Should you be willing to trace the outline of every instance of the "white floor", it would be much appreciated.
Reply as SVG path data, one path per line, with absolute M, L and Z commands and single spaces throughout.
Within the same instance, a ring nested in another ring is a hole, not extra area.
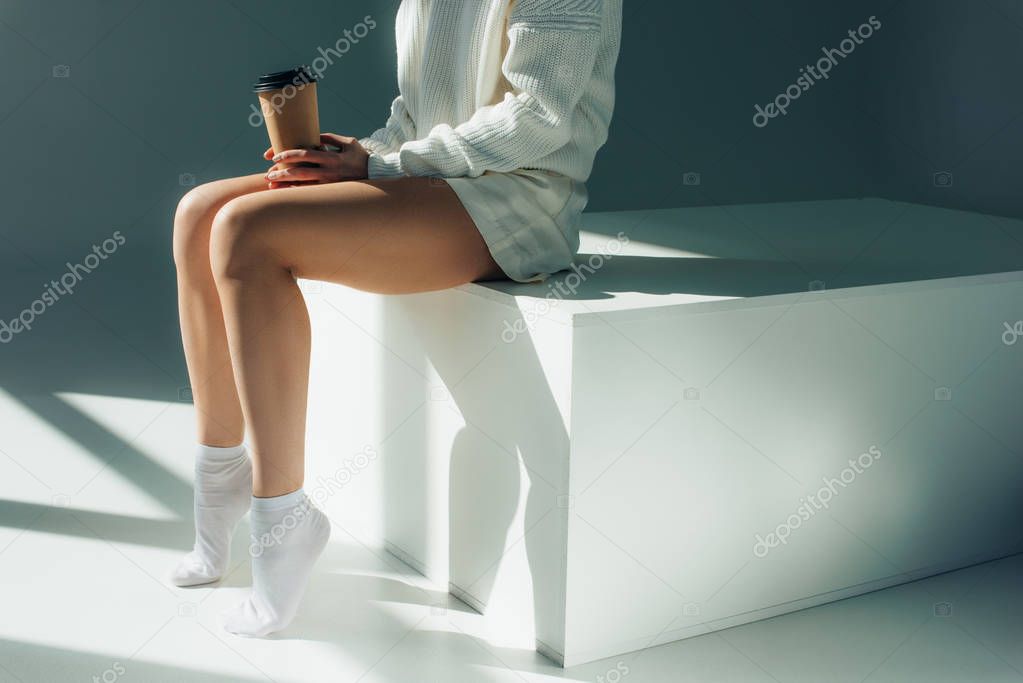
M 32 393 L 0 391 L 0 671 L 0 681 L 350 681 L 381 682 L 596 681 L 640 683 L 667 681 L 1023 681 L 1023 555 L 798 613 L 562 671 L 526 647 L 512 647 L 484 629 L 479 616 L 382 551 L 365 543 L 359 520 L 338 505 L 333 540 L 319 564 L 298 620 L 286 631 L 269 640 L 238 639 L 219 630 L 217 614 L 242 596 L 249 578 L 244 528 L 236 536 L 237 569 L 220 587 L 187 590 L 166 586 L 161 575 L 191 543 L 188 441 L 192 406 L 163 400 L 66 392 Z

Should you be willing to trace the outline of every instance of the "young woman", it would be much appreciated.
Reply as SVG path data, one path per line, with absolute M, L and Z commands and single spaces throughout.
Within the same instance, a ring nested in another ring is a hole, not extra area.
M 174 256 L 177 270 L 181 329 L 198 422 L 199 445 L 195 468 L 195 547 L 173 571 L 171 579 L 179 587 L 216 582 L 226 573 L 231 532 L 246 511 L 251 511 L 253 591 L 246 601 L 224 616 L 227 631 L 258 637 L 283 628 L 293 619 L 313 565 L 327 542 L 331 525 L 303 493 L 304 444 L 311 327 L 296 277 L 328 281 L 378 293 L 408 293 L 442 289 L 482 279 L 538 280 L 570 265 L 578 243 L 577 224 L 588 197 L 584 186 L 597 151 L 606 140 L 614 98 L 613 78 L 620 40 L 621 0 L 402 0 L 396 21 L 399 93 L 385 127 L 362 140 L 331 134 L 321 136 L 326 151 L 292 150 L 265 157 L 276 164 L 267 173 L 217 181 L 195 188 L 182 199 L 174 220 Z M 247 426 L 250 445 L 242 444 Z

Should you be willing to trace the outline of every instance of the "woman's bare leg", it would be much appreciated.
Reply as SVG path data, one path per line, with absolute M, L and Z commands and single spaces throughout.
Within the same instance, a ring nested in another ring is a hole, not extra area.
M 194 508 L 196 537 L 193 549 L 178 562 L 167 578 L 177 586 L 195 586 L 218 580 L 228 570 L 231 536 L 236 524 L 249 508 L 251 488 L 251 465 L 243 447 L 244 423 L 229 357 L 223 316 L 209 260 L 210 233 L 215 214 L 231 199 L 268 188 L 262 175 L 218 181 L 195 188 L 182 199 L 175 216 L 174 235 L 174 254 L 177 271 L 181 331 L 196 411 L 199 446 L 195 455 Z
M 219 447 L 235 446 L 242 442 L 244 435 L 244 422 L 229 356 L 223 315 L 210 264 L 209 251 L 211 227 L 216 214 L 228 201 L 243 195 L 267 189 L 267 182 L 261 174 L 217 181 L 194 188 L 179 203 L 174 222 L 174 256 L 177 273 L 179 313 L 183 344 L 197 417 L 197 436 L 201 444 Z
M 448 185 L 425 179 L 409 178 L 375 182 L 354 181 L 283 189 L 241 197 L 231 201 L 216 215 L 211 242 L 211 259 L 225 319 L 230 350 L 243 411 L 250 430 L 253 461 L 253 496 L 250 521 L 254 539 L 252 568 L 253 590 L 247 599 L 224 615 L 224 627 L 232 633 L 259 636 L 284 628 L 294 618 L 314 564 L 331 536 L 327 516 L 310 504 L 301 489 L 304 475 L 304 442 L 310 347 L 309 315 L 295 280 L 296 276 L 336 282 L 366 290 L 387 293 L 414 292 L 444 288 L 500 274 L 477 230 Z
M 310 327 L 307 309 L 296 283 L 296 277 L 329 281 L 379 293 L 404 293 L 443 289 L 479 279 L 502 276 L 469 215 L 447 184 L 424 178 L 404 178 L 390 180 L 349 182 L 290 188 L 243 196 L 229 202 L 216 214 L 211 239 L 211 259 L 226 323 L 227 336 L 243 413 L 250 431 L 253 466 L 253 496 L 275 497 L 297 490 L 304 479 L 304 443 L 310 348 Z

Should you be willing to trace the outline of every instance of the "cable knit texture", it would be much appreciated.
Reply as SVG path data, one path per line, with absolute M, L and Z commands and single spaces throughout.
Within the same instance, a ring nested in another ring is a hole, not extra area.
M 398 93 L 385 126 L 360 142 L 370 152 L 369 177 L 432 176 L 444 178 L 476 224 L 495 261 L 509 278 L 523 282 L 540 280 L 571 265 L 578 247 L 580 218 L 589 198 L 585 185 L 596 153 L 606 140 L 614 102 L 614 72 L 620 45 L 622 0 L 403 0 L 397 12 Z
M 370 151 L 369 174 L 371 178 L 401 176 L 478 177 L 485 173 L 534 169 L 555 173 L 581 183 L 589 177 L 596 152 L 606 140 L 614 102 L 614 69 L 619 49 L 622 0 L 406 0 L 402 1 L 396 21 L 399 96 L 393 101 L 387 125 L 360 142 Z

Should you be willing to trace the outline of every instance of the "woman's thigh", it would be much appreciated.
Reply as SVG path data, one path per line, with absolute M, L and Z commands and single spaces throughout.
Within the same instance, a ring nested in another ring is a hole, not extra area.
M 239 197 L 229 202 L 217 213 L 211 250 L 217 275 L 230 278 L 261 268 L 285 268 L 297 277 L 342 283 L 363 290 L 384 293 L 405 293 L 443 289 L 478 280 L 504 277 L 473 222 L 447 183 L 425 178 L 402 178 L 394 179 L 356 181 L 279 189 Z

